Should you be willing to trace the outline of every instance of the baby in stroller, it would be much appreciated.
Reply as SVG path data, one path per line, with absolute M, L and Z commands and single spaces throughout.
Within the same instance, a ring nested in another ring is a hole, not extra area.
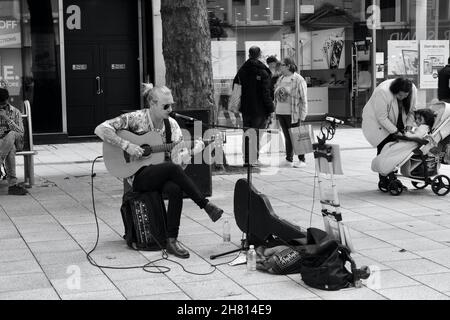
M 404 136 L 399 136 L 398 141 L 389 143 L 383 148 L 381 152 L 372 162 L 372 170 L 386 177 L 378 186 L 381 191 L 385 192 L 389 192 L 394 195 L 399 195 L 405 188 L 397 178 L 395 174 L 399 168 L 403 176 L 415 181 L 412 182 L 413 186 L 421 190 L 431 183 L 433 191 L 437 194 L 442 195 L 447 194 L 450 190 L 450 179 L 446 176 L 438 176 L 433 179 L 430 178 L 437 175 L 439 166 L 439 151 L 449 139 L 444 139 L 450 135 L 450 107 L 447 103 L 441 102 L 436 102 L 428 108 L 420 109 L 415 112 L 415 120 L 417 127 L 411 132 L 405 132 Z

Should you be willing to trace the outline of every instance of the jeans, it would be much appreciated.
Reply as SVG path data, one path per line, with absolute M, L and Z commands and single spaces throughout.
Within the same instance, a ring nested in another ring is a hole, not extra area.
M 244 164 L 255 163 L 259 158 L 259 152 L 260 144 L 259 129 L 266 129 L 268 121 L 268 117 L 263 115 L 255 116 L 249 116 L 243 114 L 243 126 L 249 128 L 256 129 L 254 130 L 246 129 L 243 138 L 242 145 L 244 160 Z M 249 150 L 245 151 L 245 139 L 248 135 L 249 139 Z
M 291 120 L 292 121 L 291 115 L 284 115 L 278 114 L 276 115 L 282 129 L 285 140 L 286 156 L 286 160 L 292 162 L 293 160 L 293 148 L 289 130 L 292 126 Z M 298 155 L 299 160 L 304 162 L 305 160 L 305 155 Z
M 144 167 L 135 177 L 133 183 L 133 189 L 138 192 L 158 191 L 167 194 L 168 198 L 167 223 L 168 238 L 177 238 L 178 234 L 183 203 L 183 191 L 202 209 L 205 207 L 208 201 L 201 193 L 191 179 L 187 176 L 182 167 L 171 162 L 165 162 L 160 164 Z
M 15 159 L 16 151 L 22 140 L 23 135 L 19 133 L 14 131 L 10 131 L 6 136 L 0 139 L 0 164 L 4 161 L 6 174 L 7 174 L 8 184 L 10 186 L 17 184 L 16 169 L 16 164 Z

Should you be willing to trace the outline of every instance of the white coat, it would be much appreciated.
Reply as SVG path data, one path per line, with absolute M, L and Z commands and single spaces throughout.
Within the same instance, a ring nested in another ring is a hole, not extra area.
M 377 147 L 389 134 L 394 134 L 397 130 L 397 121 L 399 110 L 397 100 L 395 96 L 390 90 L 390 86 L 395 79 L 389 79 L 377 86 L 368 102 L 366 104 L 363 109 L 362 118 L 362 130 L 364 135 L 367 140 L 373 147 Z M 414 118 L 413 111 L 416 110 L 417 93 L 417 89 L 413 83 L 412 87 L 410 112 L 407 115 L 403 109 L 402 115 L 403 123 L 407 126 L 413 126 L 414 122 Z

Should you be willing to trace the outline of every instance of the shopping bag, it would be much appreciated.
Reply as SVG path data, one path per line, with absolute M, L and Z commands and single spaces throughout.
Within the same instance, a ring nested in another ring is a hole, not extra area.
M 294 152 L 297 155 L 302 155 L 307 154 L 313 152 L 313 148 L 312 143 L 313 140 L 312 135 L 312 129 L 310 125 L 302 125 L 290 128 L 289 131 Z
M 242 88 L 240 84 L 236 83 L 233 86 L 232 92 L 230 97 L 229 106 L 229 110 L 235 113 L 239 112 L 240 110 L 241 100 L 241 96 Z

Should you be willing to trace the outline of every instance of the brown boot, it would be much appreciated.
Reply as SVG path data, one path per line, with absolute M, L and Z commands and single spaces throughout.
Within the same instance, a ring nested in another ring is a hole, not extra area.
M 166 250 L 168 253 L 180 258 L 185 259 L 190 257 L 190 255 L 188 251 L 182 247 L 181 246 L 179 242 L 178 242 L 176 238 L 168 238 L 168 240 L 166 246 Z
M 212 203 L 210 202 L 208 202 L 205 207 L 204 209 L 207 213 L 213 222 L 215 222 L 220 219 L 224 211 Z

